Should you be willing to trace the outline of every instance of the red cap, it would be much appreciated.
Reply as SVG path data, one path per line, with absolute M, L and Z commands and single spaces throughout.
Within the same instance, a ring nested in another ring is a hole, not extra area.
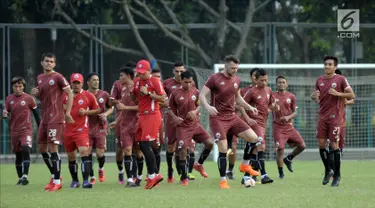
M 146 60 L 141 60 L 137 63 L 136 68 L 136 72 L 142 74 L 148 71 L 151 71 L 151 67 L 149 62 Z
M 80 81 L 78 82 L 83 83 L 83 78 L 82 74 L 78 73 L 75 73 L 71 75 L 70 81 L 71 83 L 75 81 Z

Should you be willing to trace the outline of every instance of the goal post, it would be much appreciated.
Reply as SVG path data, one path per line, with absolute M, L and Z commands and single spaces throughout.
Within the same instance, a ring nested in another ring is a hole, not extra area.
M 346 136 L 345 151 L 353 153 L 349 156 L 358 159 L 363 158 L 362 150 L 375 152 L 375 83 L 375 63 L 367 63 L 365 64 L 339 64 L 337 68 L 341 70 L 343 75 L 345 76 L 356 94 L 355 104 L 346 108 L 347 121 L 346 124 Z M 315 82 L 319 75 L 323 74 L 324 64 L 240 64 L 237 74 L 241 79 L 241 88 L 250 84 L 249 76 L 249 71 L 253 68 L 261 68 L 266 69 L 269 79 L 269 85 L 274 92 L 276 89 L 275 81 L 276 77 L 280 75 L 285 76 L 288 80 L 288 90 L 296 95 L 297 103 L 299 107 L 297 116 L 294 122 L 296 128 L 304 139 L 307 147 L 305 151 L 315 153 L 317 151 L 316 144 L 317 143 L 315 135 L 317 122 L 318 105 L 310 100 L 310 96 L 314 89 Z M 267 124 L 267 152 L 274 155 L 275 149 L 273 144 L 272 129 L 272 117 L 269 116 Z M 214 64 L 213 73 L 217 73 L 224 68 L 224 64 Z M 218 149 L 215 143 L 213 153 L 213 160 L 217 162 L 218 154 Z M 240 139 L 237 149 L 240 154 L 245 142 Z M 208 80 L 207 72 L 201 79 Z

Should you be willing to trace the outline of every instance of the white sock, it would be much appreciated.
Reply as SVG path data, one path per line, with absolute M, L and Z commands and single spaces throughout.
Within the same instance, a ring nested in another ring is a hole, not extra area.
M 220 177 L 221 182 L 222 181 L 226 181 L 226 177 Z
M 249 165 L 249 161 L 251 160 L 243 160 L 242 163 L 246 165 Z
M 128 178 L 127 182 L 133 182 L 133 179 L 132 178 Z
M 103 168 L 99 168 L 98 170 L 100 171 L 104 170 L 104 166 Z
M 59 185 L 61 183 L 60 179 L 54 179 L 54 182 L 52 183 Z
M 137 179 L 142 180 L 142 175 L 137 175 Z
M 21 178 L 23 178 L 27 179 L 28 177 L 28 175 L 24 174 L 23 175 Z
M 120 171 L 119 170 L 119 174 L 124 174 L 124 169 Z
M 265 174 L 261 176 L 262 179 L 266 176 L 268 175 L 266 174 Z
M 149 180 L 150 179 L 154 179 L 155 177 L 155 173 L 148 175 Z
M 51 174 L 51 178 L 53 179 L 54 178 L 54 174 Z

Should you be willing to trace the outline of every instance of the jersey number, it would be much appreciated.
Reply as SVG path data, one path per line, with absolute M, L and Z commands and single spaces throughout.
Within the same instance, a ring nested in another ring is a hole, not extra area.
M 339 135 L 340 133 L 340 127 L 335 127 L 334 126 L 333 135 Z
M 50 129 L 48 135 L 50 137 L 56 137 L 56 134 L 57 130 L 55 129 Z

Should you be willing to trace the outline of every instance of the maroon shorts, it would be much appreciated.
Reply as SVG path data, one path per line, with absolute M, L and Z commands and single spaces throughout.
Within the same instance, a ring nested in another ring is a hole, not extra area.
M 37 138 L 38 144 L 45 144 L 50 143 L 57 144 L 57 145 L 62 143 L 64 134 L 64 128 L 65 124 L 63 123 L 55 123 L 45 124 L 41 123 L 38 129 L 38 136 Z
M 247 130 L 250 129 L 249 125 L 248 125 L 241 119 L 236 115 L 232 115 L 234 116 L 228 117 L 210 116 L 209 121 L 210 119 L 210 128 L 215 142 L 219 141 L 220 140 L 226 140 L 227 133 L 229 130 L 232 134 L 237 136 L 238 134 Z
M 32 133 L 27 133 L 29 134 L 16 135 L 11 137 L 12 144 L 12 148 L 13 152 L 18 152 L 22 151 L 21 147 L 24 146 L 29 146 L 31 149 L 32 145 Z
M 134 129 L 130 129 L 130 131 L 127 129 L 123 130 L 125 131 L 121 131 L 121 133 L 119 139 L 117 139 L 117 146 L 122 149 L 124 149 L 129 148 L 134 146 L 135 142 L 135 134 Z
M 164 122 L 162 118 L 161 123 L 159 129 L 159 135 L 158 139 L 161 146 L 162 145 L 164 144 Z
M 317 127 L 317 135 L 316 135 L 318 139 L 328 139 L 332 142 L 339 142 L 342 136 L 340 136 L 342 132 L 342 129 L 343 125 L 334 124 L 330 124 L 321 119 L 319 119 Z
M 344 147 L 346 132 L 346 128 L 345 126 L 341 128 L 340 138 L 339 143 L 339 148 L 341 149 L 345 148 Z
M 177 139 L 176 136 L 176 127 L 174 123 L 172 118 L 168 115 L 166 121 L 166 134 L 168 141 L 168 145 L 170 145 L 175 144 Z
M 161 121 L 160 112 L 161 111 L 157 111 L 151 114 L 145 114 L 139 115 L 138 119 L 138 123 L 136 131 L 136 140 L 137 142 L 144 141 L 153 141 L 157 139 L 159 135 L 159 130 Z
M 93 149 L 97 148 L 95 149 L 102 149 L 106 150 L 107 149 L 106 146 L 106 137 L 107 136 L 103 135 L 98 134 L 98 135 L 91 136 L 91 134 L 89 138 L 90 138 L 89 144 L 91 148 L 92 147 Z
M 288 143 L 290 147 L 296 146 L 300 146 L 304 145 L 304 141 L 300 134 L 299 133 L 291 124 L 289 125 L 282 125 L 275 123 L 273 123 L 273 134 L 276 150 L 281 150 L 285 149 L 285 144 Z
M 64 135 L 64 146 L 67 153 L 72 152 L 76 150 L 80 147 L 89 147 L 89 138 L 88 134 L 77 134 L 73 135 Z
M 178 139 L 178 148 L 194 148 L 195 142 L 198 143 L 203 143 L 208 140 L 210 139 L 210 135 L 208 133 L 200 124 L 195 124 L 197 125 L 186 127 L 177 127 L 176 130 L 176 135 Z
M 250 127 L 255 133 L 258 137 L 262 137 L 263 139 L 261 143 L 261 144 L 265 144 L 266 142 L 266 128 L 263 127 L 258 124 L 253 124 L 255 125 L 251 125 Z

